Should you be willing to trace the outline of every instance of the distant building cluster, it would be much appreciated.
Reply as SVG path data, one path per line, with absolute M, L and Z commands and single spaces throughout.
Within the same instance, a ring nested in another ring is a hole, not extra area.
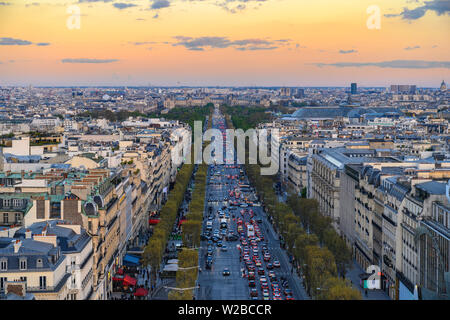
M 16 127 L 13 135 L 4 135 L 1 141 L 0 178 L 0 299 L 49 299 L 56 300 L 109 299 L 113 288 L 112 277 L 123 263 L 129 250 L 140 246 L 149 227 L 149 218 L 156 214 L 166 200 L 170 187 L 174 183 L 177 171 L 184 161 L 183 150 L 191 140 L 191 127 L 176 121 L 131 118 L 118 124 L 112 124 L 107 119 L 85 120 L 50 118 L 35 118 L 39 125 L 49 127 L 48 131 L 32 131 L 18 132 Z
M 281 181 L 287 190 L 317 200 L 322 214 L 332 219 L 334 227 L 352 249 L 353 257 L 364 270 L 373 265 L 380 267 L 382 288 L 394 299 L 417 299 L 418 295 L 425 299 L 435 299 L 449 296 L 450 262 L 450 139 L 448 105 L 443 85 L 438 93 L 442 98 L 439 104 L 424 107 L 420 104 L 407 107 L 382 106 L 378 107 L 325 106 L 303 107 L 289 116 L 283 116 L 272 122 L 260 125 L 259 129 L 279 129 L 279 158 L 273 154 L 272 160 L 279 163 Z M 399 88 L 408 91 L 413 88 Z
M 373 264 L 381 268 L 384 289 L 393 297 L 412 297 L 419 287 L 423 296 L 448 294 L 444 278 L 448 276 L 450 260 L 450 184 L 449 112 L 447 87 L 443 81 L 439 89 L 419 89 L 414 86 L 393 85 L 389 88 L 359 88 L 355 82 L 348 88 L 57 88 L 8 87 L 0 89 L 0 299 L 108 299 L 112 291 L 112 278 L 127 256 L 127 252 L 142 243 L 151 219 L 163 205 L 178 170 L 185 160 L 183 151 L 192 138 L 191 128 L 182 122 L 158 118 L 128 117 L 122 121 L 86 116 L 86 113 L 131 111 L 146 113 L 158 111 L 164 113 L 175 107 L 190 108 L 207 104 L 269 107 L 274 105 L 298 108 L 292 115 L 282 115 L 274 122 L 259 125 L 259 129 L 280 129 L 279 157 L 271 159 L 278 163 L 283 184 L 295 193 L 318 200 L 322 214 L 332 218 L 334 227 L 352 248 L 354 258 L 364 269 Z

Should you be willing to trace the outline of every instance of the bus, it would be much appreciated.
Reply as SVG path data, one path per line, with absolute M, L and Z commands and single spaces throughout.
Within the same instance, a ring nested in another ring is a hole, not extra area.
M 255 235 L 254 226 L 250 224 L 248 224 L 247 227 L 247 237 L 250 238 L 254 237 Z

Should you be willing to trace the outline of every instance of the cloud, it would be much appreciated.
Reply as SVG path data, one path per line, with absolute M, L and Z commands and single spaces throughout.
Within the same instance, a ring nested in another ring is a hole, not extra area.
M 32 43 L 32 42 L 25 40 L 11 38 L 7 37 L 2 37 L 4 38 L 0 38 L 0 45 L 31 45 Z
M 146 41 L 142 42 L 129 42 L 132 44 L 138 46 L 151 44 L 155 44 L 158 42 L 150 41 Z
M 86 58 L 72 59 L 68 58 L 66 59 L 62 59 L 61 62 L 64 63 L 84 63 L 95 64 L 110 63 L 115 62 L 120 60 L 116 59 L 90 59 Z
M 150 8 L 154 10 L 159 9 L 165 8 L 170 6 L 170 2 L 166 0 L 155 0 L 152 4 Z
M 415 46 L 409 46 L 403 49 L 408 51 L 412 50 L 415 50 L 421 48 L 421 47 L 417 45 Z
M 244 51 L 248 50 L 252 51 L 259 50 L 270 50 L 277 49 L 281 43 L 283 45 L 288 45 L 291 40 L 290 39 L 272 40 L 255 38 L 249 39 L 236 40 L 232 41 L 226 37 L 201 37 L 195 38 L 182 36 L 174 37 L 178 42 L 172 44 L 172 46 L 183 46 L 189 50 L 202 51 L 207 48 L 220 49 L 233 47 L 237 50 Z
M 90 3 L 97 2 L 101 2 L 108 3 L 106 2 L 111 2 L 114 0 L 80 0 L 77 2 L 82 3 Z
M 268 47 L 262 47 L 250 46 L 248 47 L 240 47 L 235 49 L 242 51 L 247 51 L 247 50 L 251 51 L 264 50 L 272 50 L 280 48 L 276 46 Z
M 339 53 L 341 54 L 345 54 L 356 53 L 359 51 L 355 50 L 351 49 L 352 50 L 340 50 Z
M 325 63 L 314 63 L 312 64 L 321 67 L 331 66 L 343 68 L 348 67 L 373 67 L 386 68 L 409 69 L 419 69 L 442 68 L 450 68 L 450 61 L 435 61 L 413 60 L 392 60 L 394 61 L 372 62 L 364 62 L 360 63 L 356 62 L 347 62 Z
M 448 14 L 450 13 L 450 0 L 434 0 L 430 1 L 425 1 L 423 5 L 420 6 L 413 9 L 409 9 L 406 7 L 404 7 L 402 12 L 398 14 L 385 14 L 384 16 L 388 18 L 396 17 L 400 17 L 404 20 L 416 20 L 421 18 L 429 11 L 434 11 L 438 16 Z
M 9 46 L 16 45 L 22 45 L 20 46 L 27 45 L 32 45 L 33 43 L 33 42 L 26 40 L 17 39 L 6 37 L 2 37 L 4 38 L 0 38 L 0 45 L 11 45 Z M 35 45 L 40 46 L 48 46 L 51 44 L 47 42 L 38 42 L 40 43 L 35 43 Z
M 254 3 L 257 5 L 254 9 L 257 9 L 262 3 L 268 1 L 266 0 L 224 0 L 221 2 L 217 2 L 214 4 L 233 14 L 240 12 L 248 8 L 247 4 Z M 237 5 L 233 6 L 232 7 L 232 3 L 238 3 Z
M 136 4 L 128 3 L 114 3 L 113 6 L 118 9 L 121 10 L 126 9 L 131 7 L 135 7 L 137 6 Z

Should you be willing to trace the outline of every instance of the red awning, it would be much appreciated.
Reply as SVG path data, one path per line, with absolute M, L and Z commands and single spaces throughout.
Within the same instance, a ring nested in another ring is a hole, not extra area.
M 154 219 L 150 218 L 149 220 L 149 224 L 151 225 L 155 225 L 159 223 L 160 221 L 160 219 Z
M 137 282 L 138 281 L 134 278 L 129 276 L 130 275 L 125 275 L 124 279 L 123 280 L 124 285 L 128 285 L 135 286 Z
M 148 290 L 144 288 L 138 288 L 134 294 L 134 296 L 147 296 L 148 294 Z
M 112 280 L 115 281 L 123 281 L 123 277 L 112 277 Z

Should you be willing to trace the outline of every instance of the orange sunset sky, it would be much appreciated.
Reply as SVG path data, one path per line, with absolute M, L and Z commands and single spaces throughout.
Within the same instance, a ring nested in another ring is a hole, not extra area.
M 449 82 L 450 58 L 450 0 L 419 1 L 415 0 L 147 0 L 0 0 L 0 86 L 15 85 L 164 85 L 279 86 L 349 86 L 350 82 L 357 82 L 359 86 L 387 86 L 394 83 L 438 88 L 442 80 Z M 377 15 L 366 11 L 372 4 L 380 8 L 380 29 L 368 28 L 367 21 Z M 80 28 L 68 28 L 68 19 L 70 23 L 80 21 Z M 79 8 L 80 16 L 75 15 Z

